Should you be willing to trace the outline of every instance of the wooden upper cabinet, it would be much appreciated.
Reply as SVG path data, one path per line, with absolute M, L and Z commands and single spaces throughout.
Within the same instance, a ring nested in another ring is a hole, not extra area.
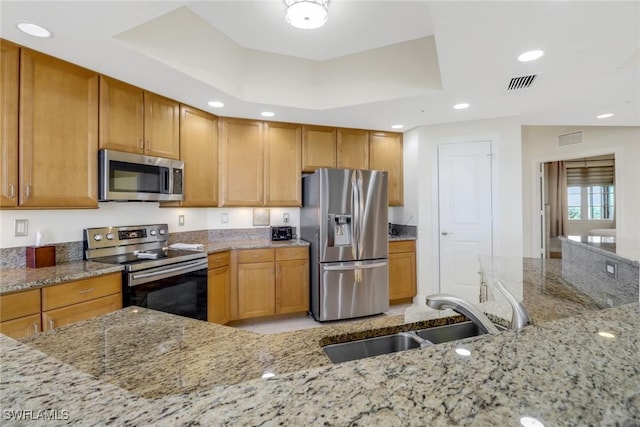
M 98 94 L 99 75 L 95 72 L 22 47 L 21 55 L 20 82 L 19 134 L 20 141 L 19 164 L 20 184 L 19 195 L 20 205 L 26 207 L 97 207 Z
M 18 46 L 4 40 L 0 40 L 0 207 L 15 207 L 18 203 L 18 119 L 19 94 L 19 58 L 20 50 Z
M 302 172 L 313 172 L 318 168 L 335 168 L 337 164 L 336 161 L 336 128 L 330 127 L 304 125 L 302 128 Z
M 301 206 L 302 202 L 301 197 L 301 125 L 267 122 L 265 126 L 265 206 Z
M 180 202 L 179 206 L 208 207 L 216 207 L 218 203 L 218 117 L 185 105 L 180 105 L 180 159 L 185 162 L 184 178 L 184 201 Z
M 369 132 L 365 130 L 353 129 L 348 129 L 338 128 L 337 133 L 337 168 L 369 169 Z
M 175 159 L 179 159 L 180 154 L 179 125 L 179 103 L 175 101 L 150 92 L 144 91 L 144 124 L 145 146 L 145 153 L 149 155 Z
M 104 76 L 100 76 L 100 148 L 143 154 L 174 159 L 180 159 L 179 119 L 180 107 L 178 102 L 144 90 L 138 87 Z
M 404 204 L 403 177 L 403 135 L 400 133 L 382 132 L 370 132 L 369 161 L 371 170 L 383 170 L 388 172 L 388 201 L 390 206 L 401 206 Z
M 220 157 L 221 172 L 220 177 L 221 197 L 220 206 L 237 206 L 242 207 L 263 206 L 264 200 L 264 158 L 263 123 L 258 121 L 238 119 L 220 118 Z
M 100 76 L 100 108 L 99 147 L 140 154 L 144 153 L 144 92 L 141 88 L 104 76 Z

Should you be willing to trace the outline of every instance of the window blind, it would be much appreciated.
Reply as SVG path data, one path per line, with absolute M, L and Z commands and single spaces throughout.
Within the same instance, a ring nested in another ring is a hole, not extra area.
M 614 160 L 594 160 L 588 161 L 566 162 L 567 186 L 602 185 L 614 185 L 615 175 L 615 167 Z

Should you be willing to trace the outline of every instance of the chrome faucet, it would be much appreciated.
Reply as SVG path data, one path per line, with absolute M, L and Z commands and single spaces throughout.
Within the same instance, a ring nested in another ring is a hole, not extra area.
M 447 294 L 434 294 L 426 298 L 426 304 L 430 307 L 435 309 L 442 310 L 449 308 L 469 318 L 484 334 L 497 334 L 499 331 L 483 312 L 468 302 L 453 295 Z
M 400 332 L 399 335 L 402 336 L 409 338 L 413 340 L 420 345 L 420 348 L 423 348 L 434 345 L 434 343 L 417 335 L 417 333 L 413 331 L 410 331 L 406 332 Z
M 533 323 L 527 311 L 523 305 L 513 296 L 499 280 L 495 280 L 495 285 L 496 289 L 507 299 L 512 308 L 512 314 L 511 329 L 518 330 Z

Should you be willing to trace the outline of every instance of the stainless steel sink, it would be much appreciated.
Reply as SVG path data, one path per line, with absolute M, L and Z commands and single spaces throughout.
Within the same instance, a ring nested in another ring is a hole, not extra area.
M 322 348 L 333 363 L 338 363 L 386 354 L 412 349 L 419 348 L 420 344 L 415 340 L 408 336 L 398 333 L 396 334 L 341 343 L 328 345 Z M 471 322 L 464 322 L 455 324 L 423 329 L 415 331 L 417 335 L 435 344 L 476 336 L 481 334 L 477 326 Z

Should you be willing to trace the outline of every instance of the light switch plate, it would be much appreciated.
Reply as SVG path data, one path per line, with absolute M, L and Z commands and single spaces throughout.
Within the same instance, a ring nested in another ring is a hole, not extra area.
M 15 222 L 14 232 L 14 236 L 18 237 L 21 236 L 27 236 L 28 234 L 28 220 L 26 219 L 16 219 Z
M 605 264 L 606 264 L 605 268 L 608 275 L 612 277 L 617 278 L 617 263 L 613 262 L 614 261 L 605 260 Z

